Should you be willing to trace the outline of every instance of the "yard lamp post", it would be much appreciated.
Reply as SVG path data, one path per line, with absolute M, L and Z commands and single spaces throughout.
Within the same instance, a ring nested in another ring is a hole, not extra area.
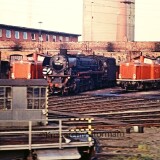
M 41 26 L 43 22 L 39 21 L 41 22 L 37 22 L 39 23 L 39 51 L 42 52 L 42 37 Z
M 1 78 L 1 50 L 0 52 L 0 80 Z
M 38 22 L 39 24 L 39 43 L 43 42 L 42 41 L 41 28 L 42 22 Z
M 91 42 L 93 39 L 93 12 L 92 14 L 93 10 L 93 3 L 95 2 L 91 2 Z

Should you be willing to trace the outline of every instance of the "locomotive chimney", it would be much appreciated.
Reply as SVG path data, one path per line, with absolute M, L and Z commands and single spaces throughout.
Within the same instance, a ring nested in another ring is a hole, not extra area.
M 67 49 L 60 49 L 60 54 L 63 55 L 67 55 Z

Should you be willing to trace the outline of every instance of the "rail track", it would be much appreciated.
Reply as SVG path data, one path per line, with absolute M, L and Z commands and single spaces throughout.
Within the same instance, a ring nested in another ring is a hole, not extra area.
M 111 131 L 112 133 L 117 131 L 121 131 L 125 133 L 129 129 L 133 128 L 133 126 L 148 127 L 155 127 L 160 126 L 160 98 L 157 96 L 148 97 L 142 96 L 134 96 L 129 93 L 121 95 L 117 94 L 104 95 L 82 94 L 70 96 L 60 97 L 62 96 L 50 96 L 49 101 L 48 116 L 49 120 L 54 119 L 58 120 L 63 119 L 62 126 L 64 133 L 88 133 L 87 129 L 94 129 L 93 134 L 100 133 L 104 132 L 106 136 L 106 131 Z M 112 157 L 122 155 L 127 157 L 132 156 L 131 152 L 134 151 L 137 146 L 130 146 L 130 142 L 127 136 L 123 137 L 120 137 L 117 139 L 114 137 L 105 138 L 107 137 L 102 137 L 98 139 L 100 144 L 97 148 L 102 148 L 102 151 L 96 153 L 99 160 L 103 160 L 103 157 Z M 50 123 L 50 125 L 46 127 L 45 126 L 35 127 L 33 137 L 33 144 L 35 147 L 41 138 L 41 144 L 52 141 L 51 139 L 58 145 L 59 140 L 59 136 L 57 134 L 52 137 L 54 135 L 50 134 L 53 130 L 58 132 L 60 130 L 57 128 L 58 122 L 53 122 L 55 123 Z M 28 131 L 22 128 L 13 128 L 12 132 L 21 131 L 26 133 L 23 134 L 10 136 L 1 136 L 0 141 L 0 145 L 8 144 L 9 146 L 11 140 L 13 141 L 12 144 L 20 145 L 20 144 L 28 142 Z M 6 132 L 11 129 L 5 128 L 5 131 L 2 127 L 0 130 L 2 132 Z M 123 143 L 123 141 L 128 141 L 128 145 L 126 147 Z M 43 130 L 47 130 L 43 133 L 37 133 Z M 65 139 L 62 137 L 62 143 L 65 143 Z M 116 144 L 113 144 L 115 140 Z M 3 138 L 3 144 L 1 140 L 2 140 Z
M 63 97 L 51 96 L 49 99 L 49 118 L 53 118 L 54 117 L 58 118 L 83 117 L 87 117 L 94 118 L 93 125 L 96 129 L 101 130 L 105 128 L 114 127 L 126 127 L 138 125 L 139 126 L 156 126 L 160 125 L 160 99 L 156 98 L 135 97 L 129 96 L 116 96 L 115 95 L 107 96 L 84 95 L 83 94 L 81 95 Z
M 141 93 L 137 96 L 130 92 L 126 93 L 125 95 L 124 91 L 122 95 L 116 94 L 111 94 L 106 96 L 102 95 L 83 94 L 81 95 L 63 97 L 53 96 L 49 97 L 49 113 L 48 117 L 51 118 L 55 117 L 58 118 L 93 118 L 92 127 L 96 130 L 92 132 L 95 133 L 105 132 L 106 136 L 106 131 L 110 131 L 113 133 L 117 131 L 117 130 L 126 134 L 124 137 L 118 137 L 118 139 L 114 137 L 98 137 L 98 147 L 97 151 L 96 156 L 99 160 L 105 160 L 106 158 L 111 159 L 115 157 L 123 157 L 127 160 L 127 157 L 136 157 L 141 156 L 137 152 L 139 145 L 139 136 L 134 135 L 133 126 L 146 127 L 152 131 L 152 127 L 160 127 L 160 97 L 152 93 L 148 97 L 149 93 L 144 93 L 148 95 L 146 97 Z M 79 123 L 83 126 L 82 122 L 68 122 L 63 125 L 69 125 L 76 128 L 77 123 Z M 144 132 L 145 136 L 150 137 L 150 134 Z M 132 136 L 127 134 L 127 132 L 133 132 Z M 134 143 L 130 140 L 134 138 L 133 142 L 138 141 Z M 134 139 L 135 136 L 138 139 Z

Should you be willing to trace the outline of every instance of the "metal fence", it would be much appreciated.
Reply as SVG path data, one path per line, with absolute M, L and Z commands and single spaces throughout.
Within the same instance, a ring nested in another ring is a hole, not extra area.
M 92 146 L 94 142 L 93 141 L 90 135 L 90 125 L 89 126 L 88 124 L 89 128 L 80 130 L 74 129 L 71 130 L 69 126 L 65 125 L 65 122 L 68 122 L 72 119 L 50 119 L 48 123 L 51 125 L 43 126 L 34 126 L 35 122 L 42 122 L 47 120 L 44 120 L 24 121 L 12 120 L 13 121 L 7 120 L 9 121 L 0 120 L 0 124 L 5 122 L 5 124 L 8 123 L 19 123 L 24 122 L 28 123 L 28 127 L 11 127 L 13 128 L 4 127 L 0 129 L 0 150 L 22 150 L 26 149 L 30 150 L 35 149 L 56 148 L 75 147 Z M 88 122 L 90 124 L 90 121 L 86 121 L 86 127 Z

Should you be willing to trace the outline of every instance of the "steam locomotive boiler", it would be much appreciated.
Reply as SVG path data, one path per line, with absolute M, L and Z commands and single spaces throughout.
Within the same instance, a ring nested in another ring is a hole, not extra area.
M 88 56 L 80 54 L 75 55 L 67 54 L 67 50 L 60 50 L 60 53 L 57 54 L 51 57 L 45 57 L 43 64 L 44 68 L 43 69 L 43 74 L 44 76 L 47 80 L 49 84 L 49 87 L 52 93 L 60 93 L 62 94 L 75 93 L 96 89 L 106 87 L 114 86 L 116 83 L 116 63 L 114 58 L 110 58 L 102 56 L 92 55 L 88 55 Z

